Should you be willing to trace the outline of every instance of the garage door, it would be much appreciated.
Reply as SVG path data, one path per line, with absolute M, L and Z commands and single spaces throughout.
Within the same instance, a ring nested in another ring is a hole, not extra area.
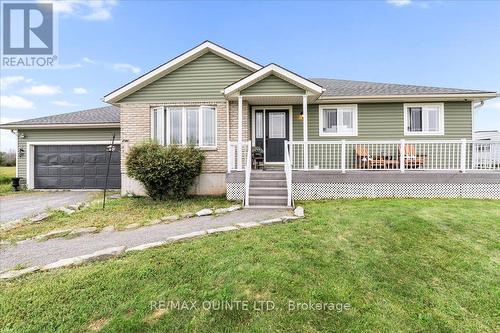
M 35 188 L 44 189 L 100 189 L 104 188 L 109 153 L 106 145 L 36 145 L 34 153 L 34 184 Z M 115 189 L 119 189 L 121 184 L 120 167 L 120 150 L 119 145 L 116 145 L 111 160 L 108 181 L 108 188 Z

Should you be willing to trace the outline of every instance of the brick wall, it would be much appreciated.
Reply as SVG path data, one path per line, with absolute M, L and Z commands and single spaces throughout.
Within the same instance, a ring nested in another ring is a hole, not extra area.
M 146 104 L 124 103 L 120 105 L 121 111 L 122 169 L 122 173 L 126 173 L 125 166 L 125 161 L 126 155 L 131 146 L 149 139 L 151 136 L 151 118 L 150 108 L 160 106 L 181 106 L 204 105 L 215 106 L 217 111 L 217 148 L 214 150 L 209 150 L 205 151 L 206 158 L 203 167 L 203 173 L 225 173 L 227 170 L 227 125 L 226 102 L 214 101 L 207 101 L 203 102 L 181 102 Z M 229 112 L 230 136 L 230 141 L 237 141 L 237 130 L 238 102 L 230 102 Z M 249 114 L 249 107 L 247 102 L 244 102 L 243 109 L 243 142 L 250 139 L 248 128 Z

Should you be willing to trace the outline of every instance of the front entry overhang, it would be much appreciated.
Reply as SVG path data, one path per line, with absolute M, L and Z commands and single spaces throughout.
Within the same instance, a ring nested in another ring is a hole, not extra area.
M 323 93 L 324 89 L 315 83 L 281 67 L 275 64 L 271 64 L 263 68 L 232 84 L 225 88 L 222 92 L 227 100 L 235 100 L 239 96 L 244 95 L 249 103 L 254 104 L 267 104 L 271 103 L 288 104 L 293 104 L 299 102 L 296 98 L 302 98 L 303 95 L 310 96 L 311 100 L 316 99 Z M 274 103 L 269 99 L 275 99 Z

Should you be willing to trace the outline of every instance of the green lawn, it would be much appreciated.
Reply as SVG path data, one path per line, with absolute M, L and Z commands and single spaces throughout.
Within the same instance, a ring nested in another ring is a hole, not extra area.
M 130 197 L 111 200 L 107 200 L 106 209 L 102 211 L 102 201 L 94 201 L 89 207 L 70 215 L 60 212 L 54 211 L 52 216 L 40 223 L 29 223 L 29 220 L 19 224 L 16 228 L 5 231 L 0 231 L 0 239 L 12 241 L 25 239 L 57 229 L 88 227 L 94 226 L 100 229 L 112 225 L 118 230 L 131 223 L 145 224 L 161 217 L 181 214 L 190 212 L 195 213 L 203 208 L 216 208 L 227 207 L 236 203 L 227 201 L 224 197 L 215 197 L 195 197 L 180 201 L 154 201 L 145 197 Z
M 13 167 L 0 167 L 0 195 L 4 195 L 10 193 L 12 193 L 11 180 L 12 177 L 15 177 L 16 172 L 16 168 L 15 166 Z
M 500 303 L 499 272 L 500 248 L 500 205 L 498 201 L 462 200 L 417 200 L 389 199 L 365 200 L 361 199 L 303 203 L 307 215 L 305 219 L 287 223 L 208 236 L 138 253 L 125 255 L 117 259 L 49 273 L 36 273 L 14 281 L 0 283 L 0 325 L 2 332 L 80 332 L 99 329 L 103 332 L 324 332 L 413 332 L 499 332 L 498 314 Z M 243 310 L 207 311 L 200 306 L 201 301 L 273 301 L 276 311 L 247 311 Z M 326 310 L 287 311 L 288 301 L 348 303 L 351 308 L 342 312 Z M 150 303 L 169 300 L 199 301 L 196 310 L 151 310 Z

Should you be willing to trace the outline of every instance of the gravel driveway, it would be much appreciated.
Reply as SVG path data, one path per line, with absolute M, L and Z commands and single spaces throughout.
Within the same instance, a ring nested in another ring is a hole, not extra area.
M 18 194 L 3 196 L 0 197 L 0 226 L 7 222 L 33 216 L 44 211 L 48 208 L 54 208 L 85 201 L 92 199 L 97 192 L 77 191 L 60 191 L 56 192 L 40 192 L 24 194 Z
M 112 247 L 121 246 L 131 247 L 146 243 L 163 241 L 169 237 L 198 231 L 234 225 L 238 223 L 256 222 L 292 214 L 291 209 L 244 209 L 218 216 L 204 216 L 181 220 L 165 224 L 151 225 L 132 230 L 103 232 L 91 234 L 71 239 L 56 238 L 45 241 L 30 240 L 14 245 L 5 246 L 0 249 L 0 271 L 11 269 L 18 264 L 29 266 L 34 265 L 45 265 L 63 259 L 87 254 Z

